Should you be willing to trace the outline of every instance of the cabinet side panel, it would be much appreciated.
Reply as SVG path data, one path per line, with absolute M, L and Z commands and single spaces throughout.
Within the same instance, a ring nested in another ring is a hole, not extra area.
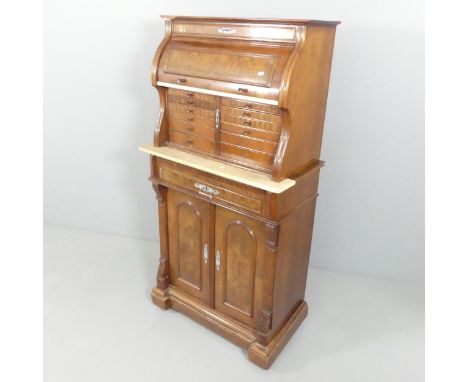
M 305 43 L 293 70 L 285 107 L 288 109 L 290 118 L 289 138 L 280 173 L 280 177 L 287 177 L 299 173 L 306 167 L 319 159 L 320 155 L 324 122 L 328 92 L 335 33 L 335 27 L 314 27 L 307 27 Z
M 273 316 L 272 328 L 273 332 L 280 328 L 286 319 L 292 314 L 294 309 L 303 301 L 304 297 L 309 260 L 313 227 L 316 202 L 316 197 L 313 197 L 299 208 L 295 209 L 280 226 L 278 248 L 278 255 L 276 263 Z

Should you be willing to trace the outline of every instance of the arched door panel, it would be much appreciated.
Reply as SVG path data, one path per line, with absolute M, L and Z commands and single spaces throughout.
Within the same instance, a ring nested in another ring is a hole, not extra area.
M 210 205 L 205 201 L 177 191 L 169 189 L 167 198 L 168 206 L 169 244 L 169 259 L 171 282 L 181 290 L 209 304 L 211 303 L 210 299 L 209 260 L 209 252 L 211 252 L 209 236 L 210 220 Z

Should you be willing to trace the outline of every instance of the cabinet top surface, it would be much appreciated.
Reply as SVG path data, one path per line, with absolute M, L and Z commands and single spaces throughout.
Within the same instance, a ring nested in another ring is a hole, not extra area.
M 140 151 L 159 157 L 203 171 L 231 180 L 274 193 L 281 193 L 294 186 L 296 182 L 291 179 L 284 179 L 279 182 L 273 181 L 269 175 L 242 168 L 220 161 L 204 157 L 168 147 L 157 147 L 150 144 L 139 146 Z
M 336 26 L 336 25 L 340 24 L 340 21 L 326 21 L 322 20 L 300 19 L 287 19 L 265 18 L 242 18 L 220 17 L 191 16 L 161 15 L 162 19 L 173 20 L 183 20 L 196 22 L 199 21 L 227 22 L 243 23 L 276 24 L 308 25 L 312 25 L 316 24 Z

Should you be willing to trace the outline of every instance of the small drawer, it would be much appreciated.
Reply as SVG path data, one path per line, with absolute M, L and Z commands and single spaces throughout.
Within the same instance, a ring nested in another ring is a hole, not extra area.
M 280 110 L 278 107 L 274 106 L 251 102 L 228 98 L 223 97 L 221 100 L 221 104 L 225 106 L 242 109 L 259 111 L 274 114 L 280 114 Z
M 211 110 L 215 110 L 215 104 L 206 101 L 193 98 L 174 96 L 169 96 L 169 102 L 172 103 L 177 103 L 185 105 Z
M 169 103 L 169 115 L 173 112 L 178 112 L 182 113 L 188 117 L 193 115 L 194 116 L 195 116 L 212 119 L 214 120 L 215 116 L 215 111 L 195 107 L 176 103 Z
M 206 94 L 189 91 L 170 88 L 169 87 L 168 92 L 169 96 L 173 96 L 184 97 L 189 99 L 193 99 L 205 101 L 211 103 L 215 103 L 215 96 Z
M 215 145 L 214 141 L 206 139 L 189 134 L 183 133 L 173 130 L 169 130 L 169 141 L 177 145 L 186 147 L 186 148 L 209 153 L 214 153 L 215 149 Z
M 256 138 L 273 142 L 278 142 L 280 134 L 276 132 L 269 132 L 271 131 L 257 129 L 245 126 L 237 125 L 223 122 L 220 126 L 220 130 L 222 131 L 248 136 L 252 138 Z
M 171 111 L 169 115 L 170 120 L 175 120 L 200 126 L 207 128 L 211 128 L 214 129 L 215 127 L 215 119 L 211 119 L 200 117 L 193 115 L 189 115 L 189 114 L 185 112 L 181 112 Z
M 272 168 L 275 156 L 275 155 L 265 153 L 249 149 L 244 148 L 230 144 L 220 142 L 219 146 L 220 148 L 220 156 L 232 159 L 238 162 L 251 164 L 258 167 L 270 169 Z
M 221 115 L 228 115 L 245 119 L 253 119 L 268 122 L 279 125 L 281 122 L 281 117 L 278 115 L 267 113 L 249 110 L 234 108 L 225 106 L 221 106 Z
M 233 116 L 225 113 L 221 113 L 221 122 L 223 122 L 238 125 L 248 128 L 253 128 L 263 130 L 274 133 L 280 133 L 281 129 L 279 125 L 274 123 L 257 120 L 239 117 Z
M 251 138 L 246 135 L 239 135 L 221 131 L 220 137 L 220 141 L 223 142 L 233 144 L 237 146 L 241 146 L 246 148 L 255 150 L 271 154 L 276 154 L 277 144 L 272 142 Z
M 223 201 L 246 209 L 261 214 L 263 205 L 264 192 L 241 184 L 228 181 L 219 177 L 210 175 L 197 170 L 180 165 L 170 165 L 170 162 L 160 162 L 158 173 L 160 180 L 167 184 L 181 187 L 202 196 L 207 197 L 214 201 Z
M 177 120 L 169 119 L 169 129 L 197 136 L 208 139 L 213 140 L 215 139 L 215 130 L 212 128 L 205 128 L 207 127 L 197 125 L 193 123 L 187 123 Z
M 176 35 L 185 35 L 197 37 L 202 36 L 229 39 L 240 39 L 265 41 L 294 42 L 296 38 L 296 27 L 293 25 L 274 25 L 269 23 L 256 25 L 249 25 L 237 23 L 197 22 L 181 20 L 175 20 L 173 23 L 173 33 Z

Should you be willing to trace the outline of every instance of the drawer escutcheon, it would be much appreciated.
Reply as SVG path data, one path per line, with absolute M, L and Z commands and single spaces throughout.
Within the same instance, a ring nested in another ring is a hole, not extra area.
M 213 197 L 213 195 L 219 195 L 220 193 L 219 191 L 213 188 L 203 184 L 196 182 L 198 183 L 194 183 L 194 186 L 200 191 L 197 191 L 201 194 L 211 197 Z

